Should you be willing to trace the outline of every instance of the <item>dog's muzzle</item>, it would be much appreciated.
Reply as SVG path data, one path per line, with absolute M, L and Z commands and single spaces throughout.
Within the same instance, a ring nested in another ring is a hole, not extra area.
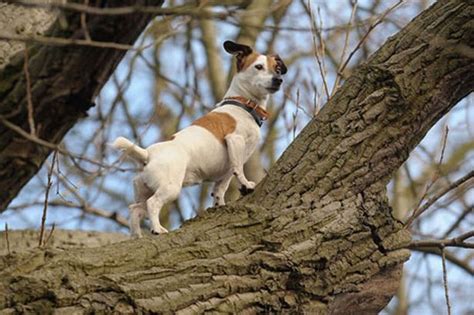
M 266 89 L 268 90 L 272 93 L 274 93 L 279 90 L 281 85 L 283 81 L 281 78 L 277 77 L 273 77 L 271 82 L 271 86 L 268 88 Z

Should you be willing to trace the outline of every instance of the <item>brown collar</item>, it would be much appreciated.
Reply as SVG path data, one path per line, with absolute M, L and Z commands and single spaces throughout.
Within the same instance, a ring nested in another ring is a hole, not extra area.
M 269 116 L 269 113 L 264 109 L 257 105 L 256 102 L 241 96 L 230 96 L 232 97 L 228 97 L 224 98 L 224 101 L 229 100 L 233 100 L 237 101 L 242 104 L 246 107 L 255 111 L 258 116 L 263 120 L 267 120 Z

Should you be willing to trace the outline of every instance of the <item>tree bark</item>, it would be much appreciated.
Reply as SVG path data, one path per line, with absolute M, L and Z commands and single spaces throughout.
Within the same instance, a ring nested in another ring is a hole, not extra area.
M 396 291 L 402 264 L 410 257 L 406 248 L 410 238 L 409 232 L 394 218 L 386 196 L 386 186 L 391 176 L 401 165 L 430 128 L 451 108 L 474 88 L 474 65 L 472 57 L 474 2 L 462 0 L 441 0 L 424 12 L 397 34 L 388 40 L 364 65 L 360 66 L 315 118 L 300 134 L 253 193 L 233 204 L 211 209 L 201 216 L 187 222 L 179 230 L 157 237 L 126 241 L 95 249 L 41 250 L 3 257 L 3 269 L 0 273 L 0 308 L 12 312 L 25 311 L 71 313 L 114 311 L 126 313 L 167 313 L 190 314 L 207 311 L 222 312 L 296 312 L 316 314 L 375 314 L 385 306 Z
M 81 118 L 85 117 L 88 109 L 94 105 L 93 101 L 126 52 L 118 49 L 71 45 L 56 47 L 32 43 L 28 48 L 28 69 L 31 85 L 31 96 L 33 107 L 36 136 L 57 145 L 70 128 Z M 2 45 L 3 62 L 8 64 L 0 71 L 0 187 L 9 187 L 0 191 L 0 212 L 4 210 L 20 190 L 39 169 L 51 150 L 26 139 L 7 126 L 5 120 L 29 132 L 28 115 L 27 87 L 24 70 L 25 52 L 22 46 L 12 41 L 9 45 Z M 12 5 L 2 5 L 2 11 L 9 13 L 1 16 L 1 23 L 8 25 L 13 13 L 19 22 L 18 33 L 29 35 L 44 31 L 47 36 L 73 39 L 85 39 L 85 32 L 80 23 L 80 12 L 45 13 L 37 9 L 26 9 Z M 113 16 L 87 15 L 87 31 L 93 41 L 102 41 L 126 44 L 132 44 L 140 34 L 151 19 L 153 15 L 136 13 L 125 16 Z M 152 5 L 159 6 L 164 0 L 127 0 L 125 1 L 89 1 L 89 5 L 104 6 Z M 13 30 L 7 27 L 2 29 L 7 32 Z

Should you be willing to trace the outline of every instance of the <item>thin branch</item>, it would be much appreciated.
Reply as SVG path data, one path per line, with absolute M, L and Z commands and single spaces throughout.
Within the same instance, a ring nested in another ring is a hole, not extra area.
M 40 232 L 39 241 L 39 247 L 40 247 L 44 246 L 43 241 L 45 224 L 47 212 L 49 192 L 52 185 L 52 179 L 51 181 L 53 171 L 57 156 L 57 151 L 54 151 L 51 166 L 48 172 L 47 180 L 47 184 L 45 194 L 43 213 L 42 215 Z
M 461 214 L 457 219 L 451 226 L 443 235 L 443 237 L 447 237 L 448 236 L 461 224 L 468 214 L 470 214 L 474 209 L 474 205 L 470 205 L 465 208 Z
M 0 116 L 0 121 L 3 125 L 17 133 L 27 140 L 45 147 L 58 152 L 64 155 L 69 156 L 73 158 L 83 160 L 95 165 L 102 167 L 111 168 L 116 168 L 123 171 L 123 169 L 118 168 L 112 165 L 107 165 L 101 162 L 96 161 L 83 156 L 78 155 L 63 149 L 58 145 L 49 142 L 37 137 L 36 135 L 32 135 L 28 133 L 18 126 L 12 123 L 1 115 Z
M 328 85 L 326 78 L 326 71 L 324 63 L 324 56 L 320 56 L 319 50 L 324 53 L 324 41 L 321 34 L 320 30 L 316 26 L 315 21 L 311 7 L 311 3 L 312 2 L 308 1 L 308 11 L 312 22 L 311 24 L 312 32 L 313 46 L 314 54 L 318 64 L 319 71 L 323 81 L 324 90 L 326 94 L 328 101 L 330 97 Z M 319 39 L 320 45 L 320 50 L 316 42 L 316 33 Z M 322 19 L 320 19 L 320 23 L 322 23 Z
M 298 112 L 300 105 L 300 93 L 299 89 L 297 89 L 296 94 L 296 105 L 295 112 L 291 115 L 293 115 L 293 126 L 292 130 L 293 140 L 296 138 L 297 120 L 298 116 Z
M 83 14 L 85 13 L 93 15 L 109 15 L 109 16 L 140 13 L 151 14 L 165 16 L 188 16 L 200 19 L 214 19 L 227 24 L 238 27 L 246 27 L 256 30 L 260 32 L 265 31 L 277 32 L 281 31 L 304 32 L 312 32 L 312 28 L 292 26 L 283 26 L 271 24 L 261 24 L 245 23 L 235 18 L 233 20 L 228 18 L 233 18 L 239 9 L 234 9 L 226 8 L 226 11 L 215 12 L 203 9 L 204 6 L 198 6 L 186 4 L 181 6 L 171 7 L 166 8 L 154 6 L 129 6 L 110 8 L 101 8 L 72 3 L 40 3 L 18 0 L 7 0 L 3 2 L 30 7 L 52 8 L 79 12 Z M 319 29 L 322 32 L 328 32 L 347 29 L 347 24 L 341 24 Z M 361 27 L 369 24 L 372 18 L 368 18 L 355 23 L 355 27 Z M 275 6 L 270 10 L 275 11 L 279 10 L 279 6 Z M 238 5 L 244 2 L 236 1 L 234 5 Z M 212 5 L 219 5 L 219 3 L 212 3 Z
M 5 236 L 7 247 L 8 255 L 11 255 L 10 246 L 9 240 L 9 236 L 8 231 L 9 233 L 8 226 L 8 225 L 5 221 Z
M 54 200 L 49 203 L 50 206 L 62 206 L 72 208 L 77 208 L 81 210 L 85 213 L 112 220 L 118 224 L 123 227 L 129 227 L 128 220 L 123 216 L 115 212 L 106 211 L 106 210 L 90 206 L 86 202 L 86 201 L 77 194 L 74 196 L 79 199 L 79 205 L 72 202 L 59 200 Z
M 452 190 L 457 188 L 461 185 L 474 178 L 474 171 L 471 171 L 466 175 L 451 184 L 445 188 L 446 189 L 441 190 L 432 197 L 427 201 L 425 203 L 422 207 L 420 207 L 413 212 L 413 214 L 408 220 L 405 225 L 410 226 L 414 220 L 420 216 L 422 214 L 428 209 L 442 197 Z
M 65 46 L 69 45 L 76 46 L 83 46 L 103 48 L 110 48 L 120 50 L 139 50 L 144 48 L 135 48 L 131 45 L 123 44 L 112 42 L 103 42 L 87 40 L 77 39 L 71 39 L 56 37 L 49 37 L 34 35 L 27 36 L 21 35 L 9 34 L 4 32 L 0 32 L 0 40 L 9 40 L 30 43 L 38 43 L 46 45 L 55 46 Z
M 44 243 L 44 246 L 46 246 L 51 238 L 55 229 L 55 222 L 54 224 L 53 222 L 52 227 L 49 234 Z
M 345 69 L 352 58 L 366 40 L 369 34 L 381 23 L 382 23 L 386 16 L 394 10 L 404 2 L 404 0 L 399 0 L 397 3 L 385 11 L 376 22 L 370 25 L 369 28 L 357 45 L 351 52 L 346 60 L 339 70 L 339 73 L 342 74 Z
M 449 129 L 447 125 L 445 128 L 442 145 L 440 157 L 435 170 L 430 181 L 426 186 L 424 191 L 415 208 L 412 212 L 413 213 L 411 217 L 409 218 L 405 224 L 406 227 L 409 227 L 417 217 L 421 214 L 420 209 L 421 204 L 422 202 L 426 197 L 430 189 L 436 182 L 439 178 L 441 166 L 444 158 L 444 154 L 447 142 L 447 136 L 448 138 Z
M 474 270 L 470 265 L 469 263 L 464 261 L 460 259 L 456 256 L 445 250 L 445 256 L 448 261 L 453 264 L 462 269 L 469 274 L 469 275 L 474 276 Z M 422 247 L 420 248 L 415 248 L 410 250 L 412 250 L 426 254 L 441 256 L 441 252 L 439 248 L 433 247 Z
M 4 0 L 3 2 L 29 7 L 35 7 L 57 9 L 72 11 L 94 15 L 105 16 L 123 15 L 139 13 L 151 14 L 165 16 L 189 16 L 202 19 L 214 19 L 238 27 L 244 26 L 259 31 L 282 31 L 305 32 L 312 32 L 311 28 L 292 26 L 283 26 L 271 24 L 263 24 L 243 23 L 237 20 L 226 20 L 225 18 L 234 16 L 237 10 L 228 8 L 223 12 L 215 12 L 203 9 L 204 6 L 198 6 L 187 4 L 180 6 L 166 8 L 155 6 L 129 6 L 110 8 L 102 8 L 83 5 L 85 4 L 56 2 L 48 3 L 40 3 L 21 0 Z M 341 25 L 335 25 L 321 29 L 321 31 L 326 32 L 341 30 L 346 28 L 346 24 Z M 369 18 L 356 23 L 356 27 L 360 27 L 369 24 L 370 20 Z M 273 12 L 281 8 L 279 6 L 275 6 L 272 10 Z M 246 1 L 236 1 L 235 6 L 243 3 Z M 213 3 L 210 5 L 219 5 L 219 3 Z
M 344 44 L 343 49 L 341 53 L 340 60 L 340 66 L 338 70 L 337 69 L 336 77 L 331 94 L 332 97 L 339 87 L 339 83 L 342 77 L 342 68 L 341 70 L 344 60 L 344 59 L 348 46 L 350 32 L 352 28 L 352 23 L 353 25 L 355 14 L 358 6 L 358 2 L 359 1 L 355 0 L 352 6 L 351 14 L 347 27 L 346 31 Z
M 458 236 L 458 237 L 448 239 L 438 240 L 428 240 L 412 241 L 408 247 L 408 248 L 413 249 L 425 247 L 439 247 L 437 248 L 451 247 L 474 248 L 474 243 L 465 242 L 466 240 L 474 236 L 474 230 Z
M 446 302 L 448 315 L 451 315 L 451 308 L 449 296 L 448 282 L 447 278 L 446 261 L 445 251 L 444 246 L 441 250 L 442 256 L 442 264 L 443 276 L 443 280 L 445 295 Z
M 67 11 L 71 11 L 93 15 L 107 16 L 124 15 L 134 14 L 138 13 L 168 16 L 178 16 L 183 15 L 199 17 L 212 17 L 217 19 L 221 19 L 231 15 L 233 11 L 223 12 L 214 12 L 202 9 L 200 6 L 189 4 L 173 7 L 148 6 L 136 5 L 132 6 L 112 7 L 103 8 L 91 6 L 86 4 L 72 3 L 70 2 L 66 3 L 56 2 L 42 3 L 20 0 L 8 0 L 5 2 L 28 7 L 36 7 L 52 9 L 59 9 Z
M 31 135 L 36 135 L 36 132 L 34 118 L 34 114 L 32 98 L 31 87 L 31 83 L 30 76 L 28 68 L 29 60 L 29 55 L 27 47 L 25 47 L 24 54 L 24 73 L 26 81 L 27 102 L 28 120 Z
M 82 28 L 84 32 L 84 36 L 86 40 L 91 41 L 91 37 L 88 30 L 86 18 L 86 13 L 84 12 L 82 12 L 80 18 L 81 28 Z M 84 5 L 87 6 L 88 6 L 89 2 L 89 0 L 85 0 Z

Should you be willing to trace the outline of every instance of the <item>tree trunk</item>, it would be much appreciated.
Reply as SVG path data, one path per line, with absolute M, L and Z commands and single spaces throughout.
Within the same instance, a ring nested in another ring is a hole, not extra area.
M 395 36 L 391 38 L 363 65 L 358 68 L 331 100 L 300 134 L 252 194 L 230 205 L 211 209 L 200 217 L 187 222 L 179 230 L 157 237 L 126 241 L 94 249 L 40 250 L 3 257 L 3 269 L 0 273 L 0 308 L 13 312 L 25 311 L 70 313 L 110 311 L 137 313 L 151 312 L 189 314 L 206 311 L 223 312 L 299 312 L 315 314 L 374 314 L 381 310 L 396 292 L 402 263 L 409 258 L 409 251 L 405 248 L 410 239 L 409 232 L 394 218 L 386 196 L 386 186 L 391 176 L 400 166 L 434 123 L 474 88 L 474 65 L 472 57 L 474 2 L 462 0 L 441 0 L 424 12 Z
M 31 84 L 31 97 L 34 114 L 33 118 L 37 137 L 55 144 L 59 143 L 70 128 L 81 118 L 85 117 L 88 109 L 93 105 L 93 101 L 126 52 L 122 49 L 69 45 L 61 47 L 33 44 L 28 46 L 28 72 Z M 28 113 L 27 87 L 24 70 L 25 50 L 14 41 L 12 45 L 1 45 L 2 64 L 9 62 L 0 72 L 0 187 L 9 187 L 0 191 L 0 212 L 4 210 L 20 190 L 39 169 L 51 150 L 26 139 L 9 127 L 13 124 L 29 132 Z M 47 36 L 67 38 L 73 40 L 84 39 L 86 33 L 80 24 L 80 12 L 67 12 L 63 14 L 46 13 L 41 11 L 3 4 L 0 25 L 7 25 L 2 29 L 12 35 L 11 22 L 13 16 L 19 26 L 15 30 L 22 35 L 34 35 L 46 30 Z M 93 41 L 102 41 L 126 44 L 133 44 L 153 16 L 149 14 L 136 13 L 124 16 L 87 15 L 87 31 Z M 125 1 L 89 1 L 90 5 L 116 6 L 139 5 L 161 5 L 164 0 L 127 0 Z

